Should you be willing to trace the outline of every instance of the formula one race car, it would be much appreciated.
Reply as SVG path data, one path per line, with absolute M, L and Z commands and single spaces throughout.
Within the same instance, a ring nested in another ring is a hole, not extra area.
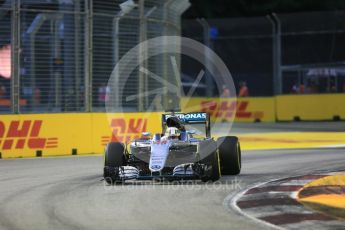
M 127 180 L 134 179 L 172 179 L 170 180 L 181 179 L 185 180 L 194 179 L 200 179 L 204 182 L 218 180 L 221 175 L 236 175 L 240 173 L 241 167 L 241 151 L 239 142 L 237 137 L 231 136 L 219 137 L 216 142 L 211 136 L 210 123 L 210 119 L 208 113 L 199 112 L 195 113 L 174 113 L 162 115 L 162 134 L 157 134 L 143 133 L 142 138 L 133 140 L 129 143 L 112 142 L 107 145 L 105 150 L 104 177 L 105 181 L 109 184 L 122 183 Z M 205 132 L 204 137 L 197 137 L 195 130 L 185 128 L 194 125 L 201 125 L 205 125 Z

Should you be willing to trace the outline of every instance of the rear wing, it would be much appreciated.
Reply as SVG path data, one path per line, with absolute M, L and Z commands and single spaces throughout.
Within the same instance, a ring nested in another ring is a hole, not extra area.
M 164 130 L 166 125 L 166 122 L 169 117 L 175 117 L 183 124 L 205 124 L 206 137 L 211 137 L 210 124 L 210 117 L 208 113 L 204 112 L 196 112 L 194 113 L 176 113 L 162 114 L 162 130 Z

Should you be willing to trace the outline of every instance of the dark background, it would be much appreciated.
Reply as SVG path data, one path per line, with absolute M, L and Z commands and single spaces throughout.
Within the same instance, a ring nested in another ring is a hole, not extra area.
M 282 33 L 281 39 L 282 45 L 282 66 L 300 65 L 307 66 L 315 65 L 325 67 L 344 62 L 345 58 L 345 12 L 345 1 L 341 0 L 326 1 L 316 0 L 281 0 L 277 1 L 221 0 L 191 0 L 192 6 L 183 14 L 182 27 L 182 35 L 203 42 L 203 30 L 201 25 L 197 22 L 196 18 L 205 18 L 211 27 L 218 31 L 218 36 L 211 41 L 213 50 L 221 57 L 231 72 L 237 87 L 240 81 L 246 81 L 249 88 L 251 96 L 268 96 L 273 95 L 273 84 L 272 25 L 266 16 L 272 13 L 276 13 L 281 21 Z M 289 93 L 298 76 L 297 72 L 289 73 L 283 72 L 283 93 Z M 198 66 L 190 64 L 182 58 L 182 70 L 185 75 L 191 77 L 196 76 Z M 340 91 L 345 77 L 339 77 L 338 91 Z
M 311 11 L 333 11 L 345 9 L 345 0 L 262 0 L 258 1 L 248 0 L 190 0 L 192 5 L 183 15 L 183 19 L 189 19 L 201 17 L 208 18 L 218 18 L 241 17 L 248 17 L 263 16 L 273 12 L 280 13 L 302 12 Z

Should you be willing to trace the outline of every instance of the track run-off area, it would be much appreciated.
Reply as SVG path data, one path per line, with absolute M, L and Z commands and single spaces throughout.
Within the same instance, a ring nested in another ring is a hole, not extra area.
M 224 176 L 220 181 L 205 184 L 199 181 L 170 183 L 166 182 L 134 181 L 118 186 L 106 186 L 102 180 L 102 171 L 103 159 L 102 155 L 88 156 L 56 157 L 0 160 L 0 229 L 146 229 L 268 229 L 276 227 L 256 220 L 255 213 L 249 217 L 233 206 L 234 199 L 253 187 L 284 178 L 292 178 L 298 176 L 324 173 L 344 170 L 345 160 L 345 150 L 342 146 L 341 140 L 345 126 L 343 122 L 328 123 L 289 123 L 267 124 L 234 124 L 233 132 L 243 138 L 242 171 L 239 176 Z M 302 138 L 310 139 L 316 138 L 319 142 L 304 147 L 299 146 Z M 266 138 L 273 141 L 274 146 L 259 146 L 260 141 Z M 316 229 L 312 222 L 304 228 Z M 298 207 L 304 212 L 309 212 L 308 207 Z M 221 134 L 221 130 L 213 130 L 214 135 Z M 255 151 L 253 146 L 257 142 L 259 147 Z M 298 228 L 295 224 L 290 228 Z M 279 139 L 284 141 L 279 145 Z M 278 208 L 277 213 L 282 211 Z

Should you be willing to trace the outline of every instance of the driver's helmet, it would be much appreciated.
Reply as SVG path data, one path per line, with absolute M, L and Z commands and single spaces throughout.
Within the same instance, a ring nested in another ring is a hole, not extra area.
M 166 129 L 165 136 L 169 138 L 167 139 L 178 139 L 180 135 L 180 130 L 178 128 L 174 127 L 169 127 Z

